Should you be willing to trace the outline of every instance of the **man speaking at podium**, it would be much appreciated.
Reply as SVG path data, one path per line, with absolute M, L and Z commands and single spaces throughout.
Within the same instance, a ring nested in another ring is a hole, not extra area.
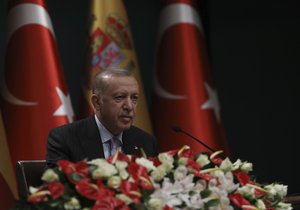
M 143 149 L 147 156 L 155 156 L 159 153 L 155 137 L 132 125 L 136 112 L 139 93 L 139 88 L 137 80 L 133 76 L 131 72 L 127 70 L 116 68 L 109 68 L 96 74 L 92 86 L 92 95 L 91 100 L 95 111 L 95 115 L 76 122 L 58 127 L 51 130 L 48 137 L 46 161 L 48 167 L 55 167 L 58 160 L 68 160 L 72 162 L 77 162 L 85 159 L 106 158 L 114 154 L 116 150 L 120 150 L 126 154 L 131 154 L 140 155 L 141 149 Z

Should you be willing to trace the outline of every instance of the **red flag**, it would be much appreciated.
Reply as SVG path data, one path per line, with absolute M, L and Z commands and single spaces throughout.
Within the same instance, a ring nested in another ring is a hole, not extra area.
M 10 188 L 9 188 L 8 184 L 0 172 L 0 204 L 0 210 L 7 210 L 13 207 L 16 201 L 12 193 Z
M 189 145 L 195 152 L 208 151 L 205 147 L 181 133 L 175 133 L 172 129 L 173 126 L 177 126 L 193 135 L 215 150 L 224 150 L 228 153 L 222 122 L 220 115 L 220 106 L 218 102 L 217 94 L 207 60 L 207 54 L 204 39 L 204 34 L 199 15 L 196 9 L 196 1 L 190 0 L 168 0 L 161 12 L 159 32 L 158 37 L 157 64 L 154 88 L 155 88 L 154 103 L 154 130 L 162 151 L 179 148 L 184 145 Z
M 3 119 L 6 131 L 8 143 L 14 166 L 17 160 L 26 159 L 45 159 L 47 138 L 48 133 L 51 128 L 73 121 L 73 111 L 71 105 L 70 96 L 67 89 L 63 75 L 62 67 L 58 55 L 54 32 L 44 0 L 16 0 L 10 2 L 8 17 L 7 44 L 5 62 L 5 72 L 4 79 L 1 90 L 2 94 L 2 105 Z
M 0 210 L 5 210 L 9 209 L 14 206 L 15 202 L 17 198 L 17 190 L 16 183 L 13 171 L 13 167 L 11 163 L 8 147 L 5 132 L 2 121 L 2 115 L 0 111 Z

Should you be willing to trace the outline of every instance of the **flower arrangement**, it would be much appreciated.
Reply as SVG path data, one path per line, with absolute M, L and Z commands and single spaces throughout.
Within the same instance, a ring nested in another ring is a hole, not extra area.
M 44 184 L 37 188 L 30 187 L 31 194 L 27 197 L 27 202 L 31 209 L 63 209 L 72 210 L 76 209 L 93 210 L 116 209 L 124 210 L 128 209 L 157 210 L 186 209 L 222 210 L 243 209 L 249 210 L 253 209 L 284 210 L 292 209 L 291 204 L 283 202 L 287 192 L 287 186 L 275 183 L 264 185 L 257 183 L 250 174 L 253 165 L 249 162 L 238 160 L 232 163 L 228 157 L 224 159 L 220 157 L 221 150 L 210 155 L 206 153 L 194 154 L 187 145 L 180 149 L 161 153 L 156 158 L 139 157 L 125 154 L 118 152 L 113 156 L 107 159 L 98 159 L 74 163 L 64 160 L 58 162 L 58 168 L 46 170 L 42 177 Z

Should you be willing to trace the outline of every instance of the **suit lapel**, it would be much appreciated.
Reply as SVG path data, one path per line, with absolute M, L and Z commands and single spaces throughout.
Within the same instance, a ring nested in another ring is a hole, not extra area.
M 101 141 L 101 137 L 96 123 L 93 114 L 93 116 L 90 117 L 85 124 L 85 127 L 84 132 L 82 137 L 80 137 L 82 142 L 83 149 L 86 157 L 89 157 L 89 159 L 102 158 L 104 158 L 103 146 Z

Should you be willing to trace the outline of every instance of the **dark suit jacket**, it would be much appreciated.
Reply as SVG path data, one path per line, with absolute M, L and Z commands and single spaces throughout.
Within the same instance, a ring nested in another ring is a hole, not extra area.
M 68 160 L 72 162 L 77 162 L 84 159 L 88 159 L 89 160 L 97 158 L 104 158 L 103 147 L 100 134 L 94 116 L 92 116 L 82 120 L 74 122 L 75 123 L 68 124 L 52 129 L 48 136 L 47 151 L 46 159 L 48 167 L 55 167 L 58 160 Z M 148 156 L 158 156 L 158 149 L 157 145 L 156 140 L 153 136 L 134 126 L 131 126 L 131 128 L 123 132 L 122 140 L 123 144 L 122 149 L 125 154 L 131 154 L 140 155 L 140 148 L 142 148 Z

